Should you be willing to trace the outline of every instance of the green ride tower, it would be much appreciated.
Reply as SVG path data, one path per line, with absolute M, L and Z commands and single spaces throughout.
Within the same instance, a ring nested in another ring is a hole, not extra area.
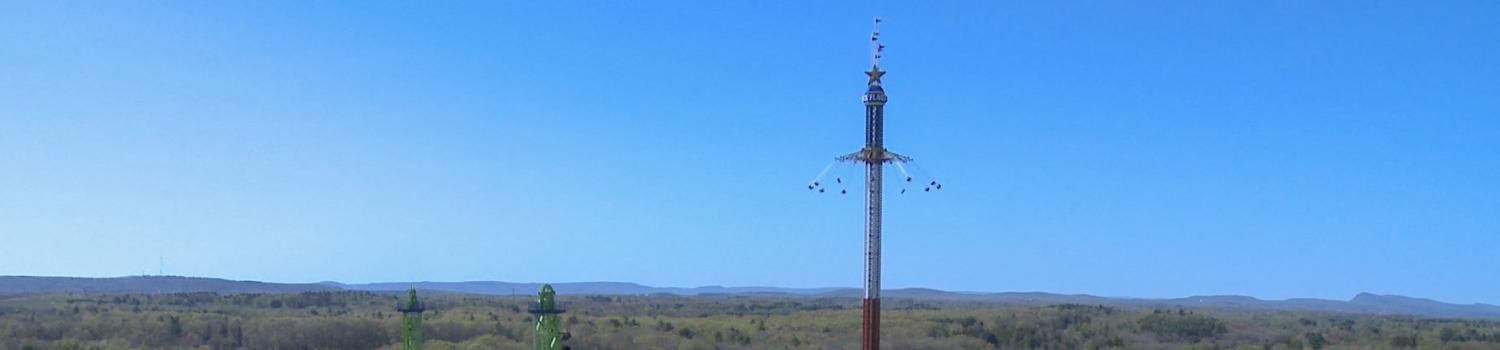
M 399 303 L 396 310 L 402 313 L 402 350 L 420 350 L 422 347 L 422 332 L 421 325 L 422 313 L 424 309 L 416 296 L 416 292 L 414 288 L 410 288 L 407 293 L 408 299 L 403 303 Z
M 534 345 L 533 350 L 559 350 L 568 349 L 561 343 L 567 336 L 561 331 L 559 314 L 566 311 L 555 302 L 555 292 L 551 284 L 544 284 L 538 294 L 538 301 L 530 305 L 528 311 L 536 316 Z

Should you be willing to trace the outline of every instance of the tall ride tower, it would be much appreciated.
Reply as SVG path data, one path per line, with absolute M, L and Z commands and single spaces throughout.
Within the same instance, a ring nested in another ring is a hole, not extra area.
M 879 350 L 881 241 L 883 168 L 883 164 L 899 157 L 883 148 L 883 108 L 887 99 L 882 86 L 881 77 L 886 73 L 879 68 L 879 60 L 882 48 L 878 40 L 878 27 L 879 19 L 876 19 L 877 30 L 872 31 L 871 44 L 873 48 L 872 65 L 869 71 L 865 72 L 868 77 L 867 89 L 863 97 L 865 108 L 865 147 L 859 151 L 843 157 L 866 164 L 865 199 L 866 203 L 865 240 L 864 296 L 862 310 L 862 350 Z
M 421 314 L 424 310 L 421 304 L 416 297 L 416 292 L 414 287 L 408 290 L 408 299 L 403 303 L 399 303 L 396 310 L 402 313 L 402 350 L 420 350 L 422 346 Z
M 903 186 L 914 180 L 905 166 L 917 167 L 911 158 L 886 150 L 883 141 L 883 112 L 887 99 L 881 79 L 885 73 L 879 65 L 884 45 L 880 44 L 878 28 L 881 19 L 875 18 L 876 27 L 871 36 L 872 66 L 866 73 L 867 77 L 867 88 L 863 95 L 863 103 L 865 107 L 865 146 L 856 152 L 838 157 L 806 187 L 817 193 L 825 193 L 823 178 L 836 165 L 846 163 L 860 163 L 864 165 L 865 177 L 864 296 L 863 303 L 862 350 L 878 350 L 880 339 L 881 244 L 882 234 L 882 202 L 883 168 L 886 163 L 893 164 L 904 176 Z M 923 178 L 923 193 L 941 189 L 941 184 L 929 178 Z M 835 176 L 835 183 L 841 187 L 844 183 L 842 176 Z M 834 193 L 847 194 L 847 189 L 840 189 Z M 907 193 L 904 187 L 900 193 Z
M 862 349 L 867 350 L 879 350 L 880 346 L 880 188 L 885 164 L 895 165 L 895 170 L 900 170 L 904 180 L 901 184 L 901 194 L 907 194 L 904 186 L 913 185 L 911 173 L 907 173 L 906 168 L 911 166 L 922 179 L 922 192 L 942 191 L 942 184 L 925 173 L 910 156 L 903 156 L 885 149 L 885 87 L 879 85 L 885 71 L 880 71 L 880 56 L 886 45 L 880 45 L 880 18 L 874 18 L 875 29 L 870 34 L 870 71 L 864 72 L 865 77 L 871 78 L 865 83 L 864 96 L 864 149 L 835 158 L 807 186 L 807 190 L 821 194 L 828 191 L 823 180 L 836 164 L 864 164 L 864 325 L 862 329 Z M 843 176 L 834 175 L 834 183 L 825 183 L 830 186 L 840 186 L 834 194 L 850 194 L 844 186 Z

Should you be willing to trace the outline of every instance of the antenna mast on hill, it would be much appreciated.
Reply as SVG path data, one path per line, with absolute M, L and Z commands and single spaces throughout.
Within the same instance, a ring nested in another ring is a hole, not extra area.
M 865 165 L 865 197 L 866 201 L 865 236 L 865 276 L 863 305 L 862 350 L 879 350 L 881 242 L 883 167 L 886 163 L 894 164 L 904 177 L 903 186 L 911 183 L 913 179 L 906 166 L 911 165 L 916 169 L 913 159 L 887 150 L 883 145 L 883 108 L 887 100 L 881 79 L 885 73 L 879 65 L 884 46 L 880 43 L 878 25 L 882 20 L 875 18 L 875 28 L 871 33 L 872 67 L 865 73 L 868 78 L 866 91 L 863 96 L 865 107 L 865 146 L 857 152 L 838 157 L 816 178 L 808 186 L 808 190 L 827 194 L 824 179 L 835 165 L 846 163 L 861 163 Z M 934 180 L 924 177 L 924 193 L 941 189 L 941 184 Z M 847 189 L 843 188 L 842 175 L 835 174 L 835 185 L 840 186 L 838 193 L 847 195 Z M 902 194 L 908 191 L 903 187 Z

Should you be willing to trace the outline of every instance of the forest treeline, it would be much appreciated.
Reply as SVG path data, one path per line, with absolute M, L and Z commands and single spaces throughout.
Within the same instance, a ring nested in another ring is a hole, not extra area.
M 1500 349 L 1500 321 L 1283 311 L 1161 308 L 1078 304 L 1042 305 L 887 299 L 882 321 L 886 347 L 904 349 L 1099 349 L 1122 348 L 1245 349 L 1368 349 L 1373 348 Z M 400 337 L 396 294 L 361 292 L 311 292 L 288 294 L 43 294 L 0 296 L 0 349 L 395 349 Z M 573 349 L 858 349 L 860 318 L 858 299 L 767 296 L 651 296 L 560 296 L 569 311 L 562 317 Z M 530 345 L 532 320 L 526 309 L 530 296 L 425 295 L 424 331 L 427 349 L 526 349 Z

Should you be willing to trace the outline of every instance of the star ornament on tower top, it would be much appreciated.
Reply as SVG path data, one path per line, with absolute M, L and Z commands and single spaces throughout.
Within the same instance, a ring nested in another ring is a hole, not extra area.
M 865 72 L 869 78 L 868 85 L 877 85 L 881 83 L 881 77 L 887 72 L 880 70 L 879 65 L 874 65 L 869 71 Z

